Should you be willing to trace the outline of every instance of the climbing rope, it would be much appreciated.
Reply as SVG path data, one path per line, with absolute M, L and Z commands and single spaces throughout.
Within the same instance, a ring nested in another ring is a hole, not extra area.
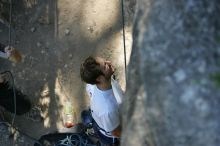
M 84 139 L 81 135 L 77 134 L 71 134 L 69 137 L 67 134 L 67 137 L 65 139 L 61 140 L 56 144 L 54 145 L 57 146 L 96 146 L 93 144 L 89 143 L 89 142 L 85 137 Z
M 14 85 L 14 79 L 12 73 L 10 71 L 6 71 L 6 74 L 7 72 L 10 76 L 12 80 L 13 87 L 14 97 L 14 115 L 13 116 L 11 125 L 13 126 L 14 124 L 16 113 L 17 112 L 16 109 L 16 97 Z M 10 10 L 9 15 L 9 35 L 8 46 L 11 47 L 11 28 L 12 14 L 12 0 L 10 0 L 10 8 L 9 12 Z
M 10 4 L 9 17 L 9 35 L 8 46 L 11 47 L 11 27 L 12 13 L 12 0 L 10 0 Z
M 123 36 L 123 40 L 124 54 L 124 58 L 125 72 L 125 83 L 126 85 L 127 75 L 127 69 L 126 64 L 127 66 L 126 59 L 126 49 L 125 34 L 125 27 L 124 26 L 125 24 L 124 15 L 125 17 L 124 12 L 124 4 L 123 0 L 121 0 L 121 5 L 122 19 L 122 24 Z
M 16 109 L 17 108 L 16 105 L 16 93 L 14 83 L 14 78 L 11 72 L 9 71 L 3 71 L 5 72 L 1 72 L 0 74 L 9 74 L 11 78 L 12 82 L 13 93 L 14 99 L 14 109 L 15 107 L 13 117 L 11 124 L 7 122 L 0 122 L 0 124 L 3 124 L 9 127 L 11 127 L 20 133 L 31 139 L 37 143 L 41 146 L 43 146 L 39 141 L 23 132 L 14 126 L 14 124 L 16 113 L 17 112 Z
M 16 110 L 17 107 L 16 102 L 16 94 L 14 84 L 14 78 L 11 72 L 10 71 L 6 71 L 1 73 L 0 74 L 8 74 L 9 75 L 11 79 L 13 92 L 14 102 L 14 112 L 11 124 L 13 127 L 14 123 L 16 114 L 17 111 Z

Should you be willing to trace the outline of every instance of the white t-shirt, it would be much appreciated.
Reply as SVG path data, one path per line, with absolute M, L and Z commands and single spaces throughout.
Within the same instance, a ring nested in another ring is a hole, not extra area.
M 94 119 L 99 126 L 99 127 L 103 129 L 107 132 L 110 132 L 110 133 L 106 134 L 105 132 L 101 131 L 103 134 L 109 137 L 111 137 L 111 133 L 112 131 L 118 127 L 120 123 L 119 112 L 119 106 L 116 100 L 112 89 L 106 90 L 105 91 L 98 89 L 96 85 L 87 84 L 86 89 L 88 94 L 91 98 L 90 101 L 90 106 L 92 115 Z

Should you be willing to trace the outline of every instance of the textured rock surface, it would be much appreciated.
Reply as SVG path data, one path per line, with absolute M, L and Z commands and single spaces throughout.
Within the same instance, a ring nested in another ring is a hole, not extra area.
M 176 1 L 172 0 L 139 0 L 137 3 L 137 9 L 134 23 L 133 38 L 133 47 L 129 69 L 127 87 L 126 100 L 124 104 L 123 131 L 122 146 L 136 145 L 145 146 L 218 146 L 220 142 L 220 92 L 219 88 L 220 78 L 220 41 L 219 37 L 220 20 L 218 16 L 220 9 L 220 1 L 215 0 L 211 1 L 205 0 L 180 0 Z

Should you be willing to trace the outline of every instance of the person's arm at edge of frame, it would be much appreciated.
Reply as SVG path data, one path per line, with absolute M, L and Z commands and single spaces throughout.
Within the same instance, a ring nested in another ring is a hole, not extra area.
M 6 46 L 0 43 L 0 57 L 6 59 L 8 59 L 7 53 L 5 52 L 5 48 Z

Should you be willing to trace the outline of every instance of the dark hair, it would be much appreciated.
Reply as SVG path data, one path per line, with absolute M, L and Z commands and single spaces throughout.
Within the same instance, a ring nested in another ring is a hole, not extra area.
M 81 64 L 80 71 L 81 79 L 85 82 L 90 84 L 94 84 L 98 83 L 96 79 L 101 75 L 103 75 L 103 71 L 102 73 L 99 63 L 97 63 L 94 57 L 90 56 L 89 57 L 85 59 L 85 61 Z

